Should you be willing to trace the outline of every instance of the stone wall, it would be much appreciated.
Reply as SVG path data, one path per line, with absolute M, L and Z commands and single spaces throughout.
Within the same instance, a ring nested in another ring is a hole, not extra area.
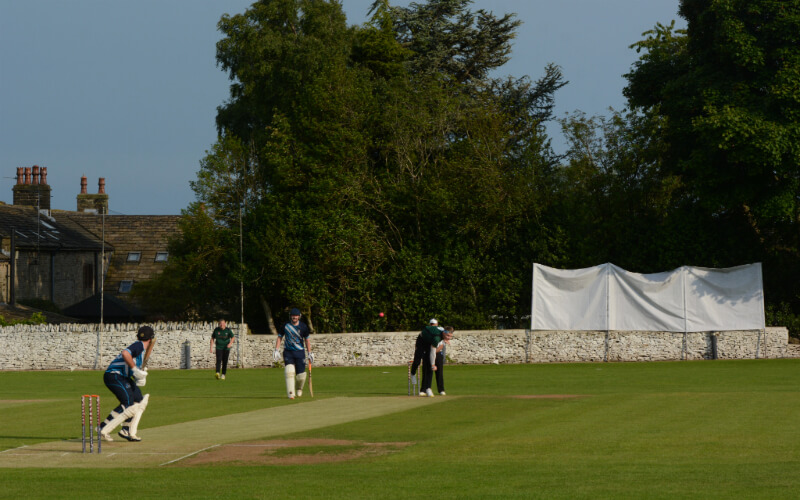
M 782 327 L 771 327 L 763 331 L 713 332 L 709 333 L 532 331 L 520 330 L 458 331 L 447 351 L 448 362 L 459 364 L 646 361 L 776 358 L 794 357 L 798 351 L 788 349 L 788 331 Z M 101 332 L 98 325 L 61 324 L 57 325 L 18 325 L 0 328 L 0 370 L 49 370 L 104 369 L 117 354 L 135 340 L 136 324 L 105 325 Z M 318 334 L 311 336 L 317 366 L 380 366 L 403 365 L 412 358 L 414 342 L 418 332 Z M 213 369 L 215 357 L 209 350 L 211 333 L 215 325 L 211 323 L 158 323 L 153 325 L 158 338 L 148 367 L 155 369 Z M 273 365 L 272 356 L 276 337 L 271 335 L 247 335 L 232 349 L 229 367 L 267 367 Z M 228 324 L 238 336 L 239 325 Z

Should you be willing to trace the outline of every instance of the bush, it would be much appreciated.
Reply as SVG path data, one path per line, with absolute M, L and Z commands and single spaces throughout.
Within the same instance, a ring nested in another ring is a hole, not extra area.
M 767 326 L 785 326 L 789 332 L 789 336 L 796 339 L 800 339 L 800 315 L 792 311 L 788 303 L 782 302 L 776 306 L 772 305 L 767 305 L 765 313 Z
M 31 325 L 42 324 L 47 323 L 46 317 L 40 312 L 35 312 L 29 319 L 15 320 L 8 321 L 0 314 L 0 326 L 11 326 L 17 324 L 26 324 Z

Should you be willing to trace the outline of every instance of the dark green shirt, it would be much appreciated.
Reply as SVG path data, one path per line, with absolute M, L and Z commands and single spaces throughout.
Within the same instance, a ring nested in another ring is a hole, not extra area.
M 229 344 L 232 338 L 234 338 L 234 334 L 230 328 L 221 329 L 220 327 L 216 327 L 213 333 L 211 338 L 215 340 L 215 346 L 217 350 L 229 350 L 228 344 Z
M 436 326 L 427 326 L 421 331 L 421 335 L 424 341 L 428 343 L 433 347 L 437 347 L 442 340 L 442 331 Z

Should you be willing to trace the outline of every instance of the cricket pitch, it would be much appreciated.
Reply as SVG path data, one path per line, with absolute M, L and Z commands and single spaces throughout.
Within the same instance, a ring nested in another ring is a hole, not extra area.
M 80 438 L 19 447 L 0 452 L 0 467 L 73 467 L 156 467 L 170 465 L 220 445 L 277 436 L 380 416 L 439 402 L 442 398 L 418 398 L 396 397 L 374 398 L 352 398 L 338 397 L 215 417 L 159 427 L 140 429 L 139 434 L 143 440 L 137 443 L 128 442 L 114 435 L 115 442 L 102 442 L 102 453 L 92 453 L 82 453 Z

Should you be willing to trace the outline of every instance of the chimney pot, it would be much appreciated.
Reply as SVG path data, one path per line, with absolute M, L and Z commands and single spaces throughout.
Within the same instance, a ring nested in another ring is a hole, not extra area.
M 21 167 L 17 167 L 16 182 L 17 180 L 16 184 L 19 185 L 23 184 L 23 179 L 24 175 L 23 173 L 24 169 Z
M 42 167 L 41 170 L 41 184 L 46 185 L 47 185 L 47 167 Z
M 32 168 L 32 177 L 31 184 L 34 185 L 39 185 L 39 166 L 35 164 Z
M 31 168 L 29 167 L 25 167 L 24 170 L 24 184 L 29 186 L 30 182 L 31 172 Z
M 99 178 L 99 189 L 98 194 L 105 194 L 105 178 Z
M 80 183 L 81 187 L 80 194 L 87 194 L 87 180 L 86 176 L 82 176 L 81 179 Z

